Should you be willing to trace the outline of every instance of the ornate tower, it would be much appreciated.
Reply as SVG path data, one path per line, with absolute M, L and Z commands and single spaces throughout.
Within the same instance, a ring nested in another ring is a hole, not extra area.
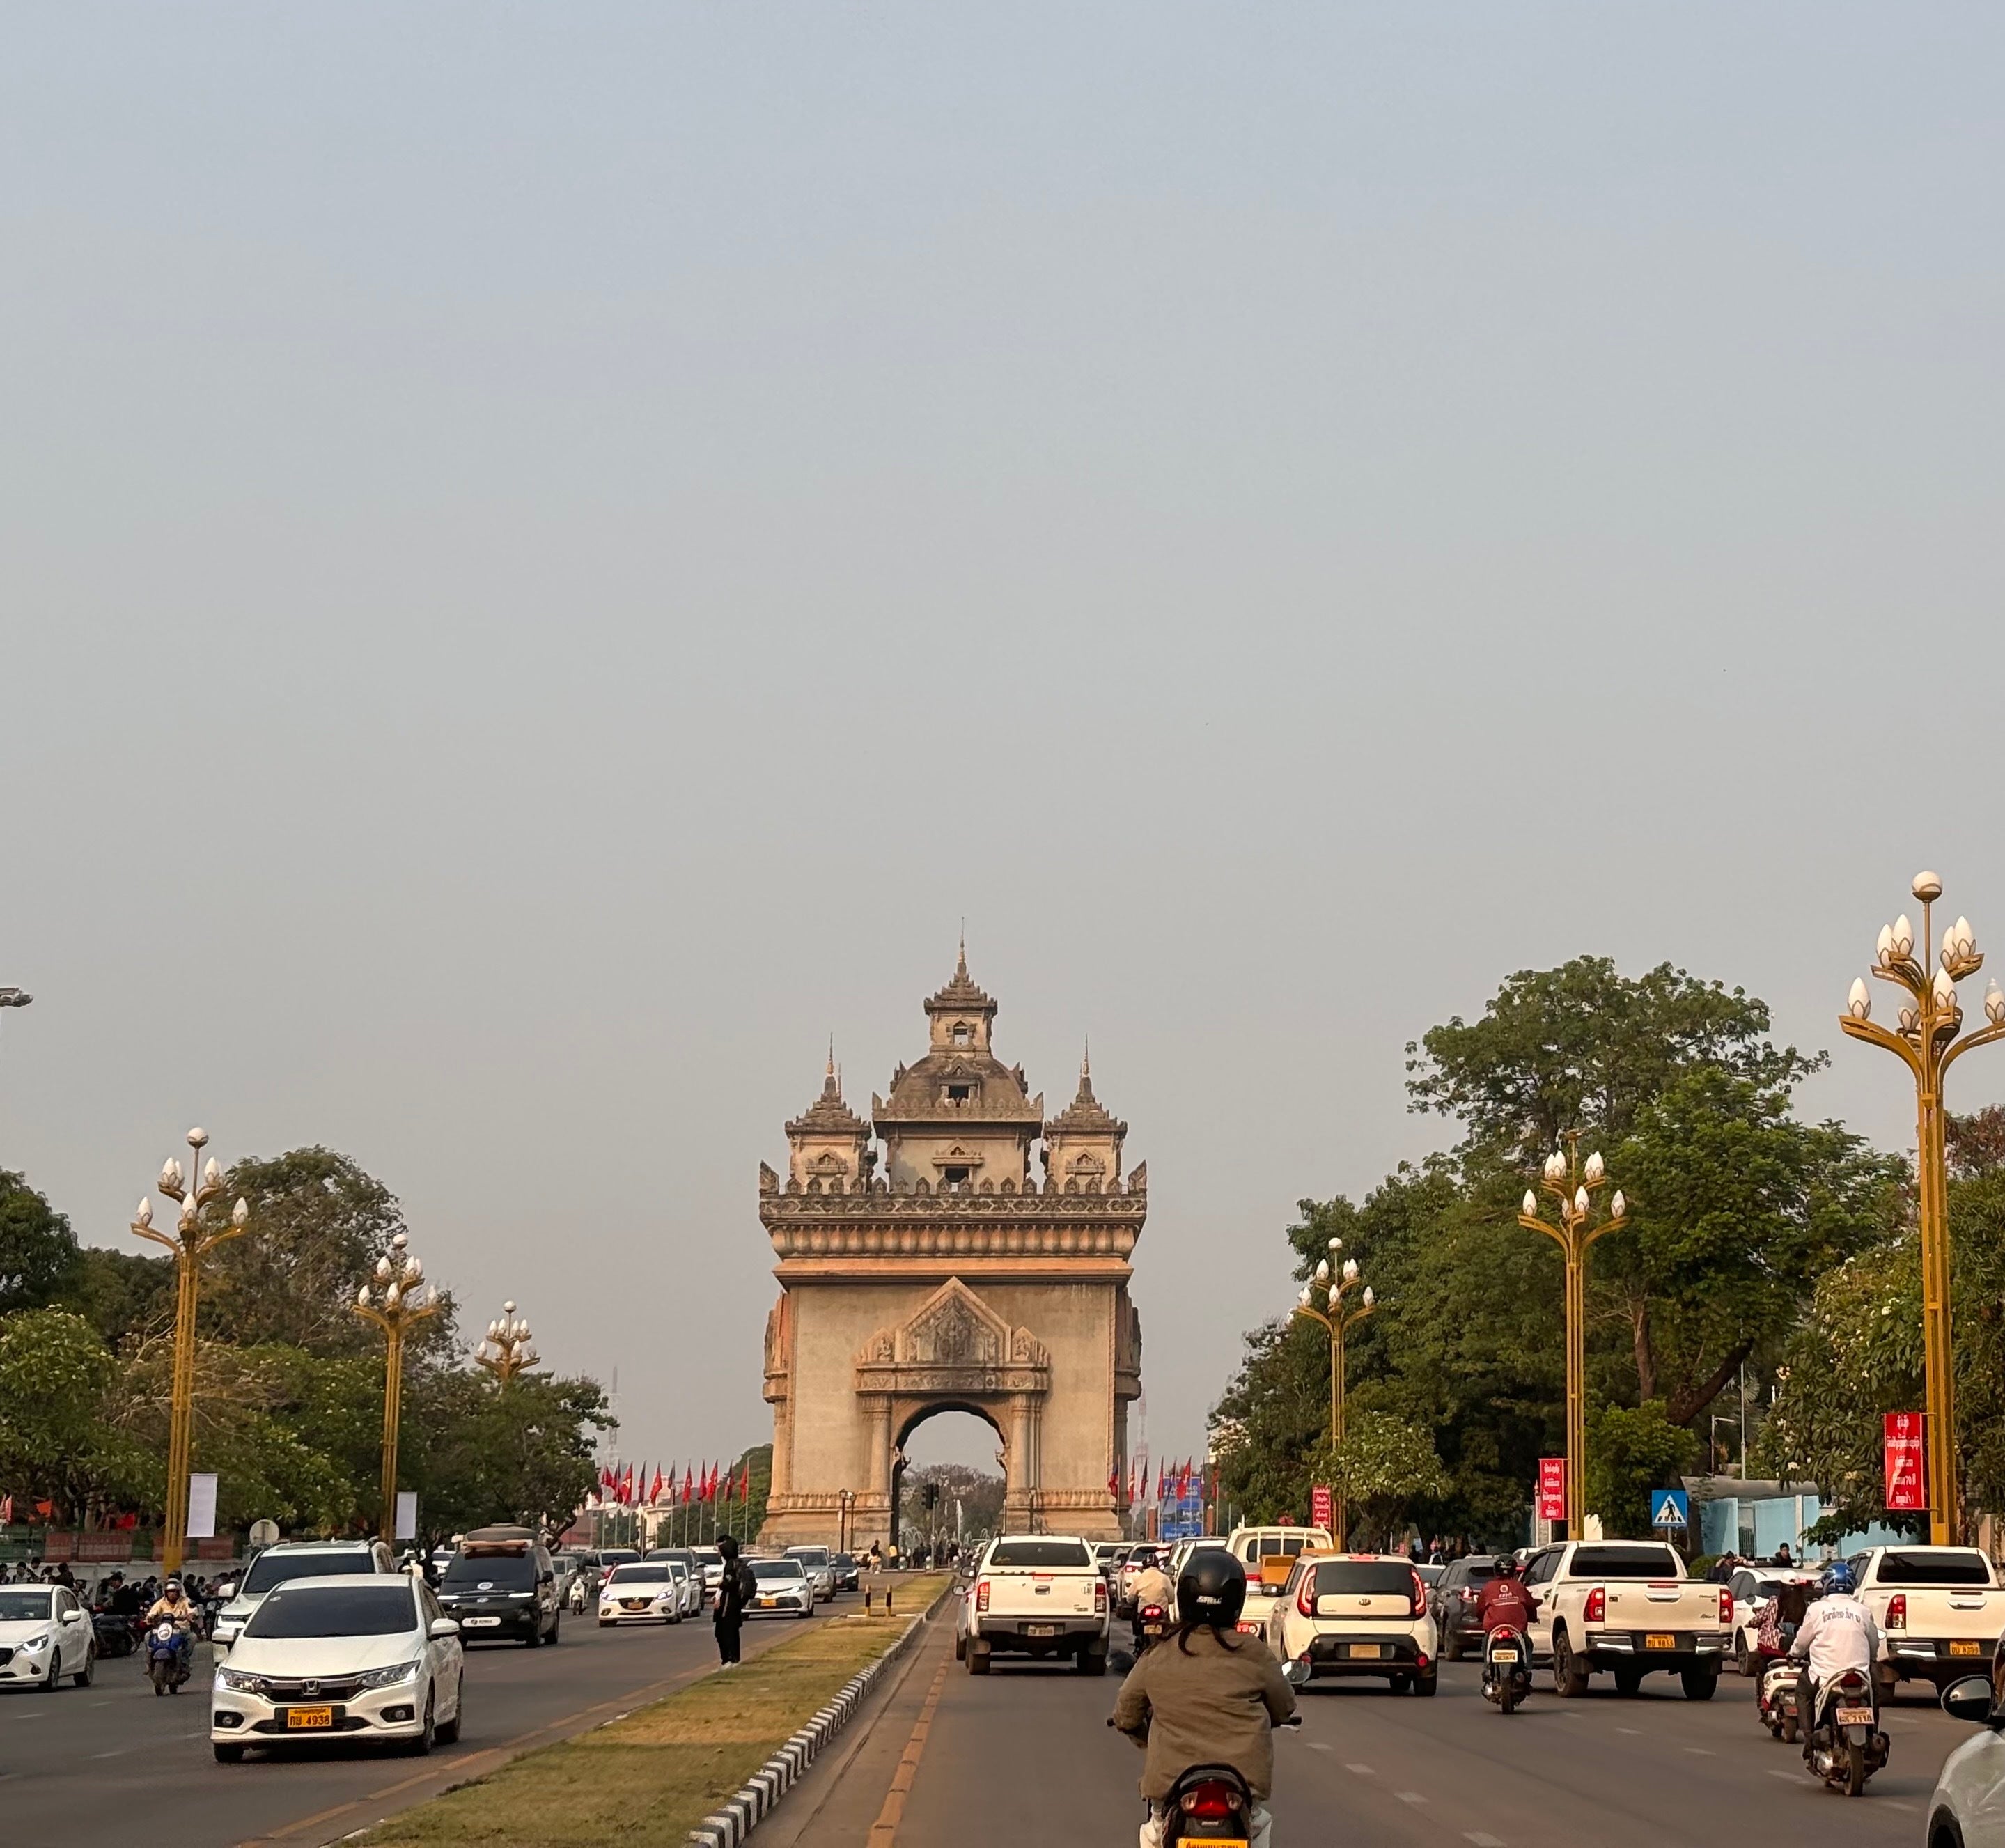
M 1126 1470 L 1126 1408 L 1139 1392 L 1140 1326 L 1127 1293 L 1132 1254 L 1146 1214 L 1146 1168 L 1118 1172 L 1126 1127 L 1099 1105 L 1084 1067 L 1074 1101 L 1048 1123 L 1020 1068 L 1003 1066 L 991 1043 L 997 1005 L 968 975 L 964 950 L 952 979 L 925 1002 L 929 1045 L 914 1065 L 898 1066 L 867 1124 L 844 1102 L 832 1056 L 820 1098 L 788 1126 L 788 1176 L 760 1165 L 760 1216 L 774 1248 L 781 1291 L 767 1330 L 765 1396 L 774 1407 L 774 1482 L 761 1544 L 890 1542 L 904 1442 L 917 1425 L 941 1410 L 969 1411 L 997 1431 L 1006 1480 L 1005 1521 L 1012 1527 L 1118 1538 Z

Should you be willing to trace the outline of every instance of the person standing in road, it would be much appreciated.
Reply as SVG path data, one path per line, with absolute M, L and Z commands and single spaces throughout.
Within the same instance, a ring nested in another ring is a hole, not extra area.
M 749 1567 L 739 1560 L 738 1544 L 734 1537 L 725 1534 L 715 1543 L 724 1564 L 718 1590 L 714 1628 L 722 1667 L 736 1666 L 740 1660 L 740 1635 L 746 1606 L 752 1593 L 748 1583 L 753 1577 Z

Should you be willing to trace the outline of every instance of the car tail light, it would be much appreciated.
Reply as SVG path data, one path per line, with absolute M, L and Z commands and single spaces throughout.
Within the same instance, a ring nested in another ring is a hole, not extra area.
M 1410 1568 L 1411 1614 L 1417 1616 L 1424 1613 L 1427 1607 L 1427 1593 L 1425 1586 L 1417 1572 Z
M 976 1610 L 980 1612 L 986 1612 L 990 1607 L 991 1587 L 989 1581 L 983 1580 L 978 1583 L 976 1598 Z
M 1180 1806 L 1184 1813 L 1203 1822 L 1226 1821 L 1238 1811 L 1238 1801 L 1231 1787 L 1220 1780 L 1205 1780 L 1181 1796 Z
M 1889 1630 L 1905 1630 L 1907 1619 L 1907 1607 L 1905 1593 L 1894 1594 L 1891 1599 L 1887 1612 L 1884 1627 Z
M 1587 1595 L 1584 1614 L 1585 1622 L 1594 1623 L 1604 1621 L 1606 1614 L 1606 1592 L 1603 1587 L 1596 1586 L 1591 1588 Z
M 1094 1586 L 1094 1607 L 1096 1613 L 1104 1613 L 1108 1608 L 1108 1588 L 1104 1580 L 1097 1580 Z
M 1729 1588 L 1722 1587 L 1719 1592 L 1719 1618 L 1722 1624 L 1732 1625 L 1734 1617 L 1733 1598 Z
M 1313 1618 L 1315 1615 L 1315 1586 L 1316 1575 L 1313 1569 L 1304 1571 L 1297 1593 L 1297 1607 L 1300 1614 L 1307 1618 Z

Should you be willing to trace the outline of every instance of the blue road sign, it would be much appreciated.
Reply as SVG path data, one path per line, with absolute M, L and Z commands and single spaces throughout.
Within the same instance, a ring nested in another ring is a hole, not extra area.
M 1651 1500 L 1652 1527 L 1659 1528 L 1687 1526 L 1689 1515 L 1689 1502 L 1687 1492 L 1681 1489 L 1664 1488 L 1653 1491 Z

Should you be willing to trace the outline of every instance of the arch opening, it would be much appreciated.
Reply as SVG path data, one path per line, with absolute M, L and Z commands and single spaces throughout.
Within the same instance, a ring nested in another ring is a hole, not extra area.
M 918 1407 L 905 1418 L 897 1431 L 891 1488 L 891 1540 L 901 1555 L 915 1554 L 922 1548 L 929 1558 L 938 1559 L 949 1547 L 963 1545 L 1002 1530 L 1007 1439 L 992 1412 L 975 1403 L 953 1400 Z

